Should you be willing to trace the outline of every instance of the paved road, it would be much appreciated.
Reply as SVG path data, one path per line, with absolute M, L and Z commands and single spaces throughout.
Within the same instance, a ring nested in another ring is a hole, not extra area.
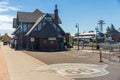
M 71 78 L 63 77 L 55 75 L 54 73 L 52 74 L 45 72 L 39 72 L 35 70 L 39 67 L 45 66 L 48 65 L 28 55 L 21 51 L 16 51 L 12 49 L 7 46 L 2 46 L 3 54 L 4 54 L 7 66 L 9 75 L 10 76 L 10 80 L 72 80 Z M 0 80 L 2 80 L 1 78 Z
M 36 52 L 32 51 L 34 52 L 30 51 L 28 52 L 26 51 L 24 52 L 36 58 L 41 61 L 45 62 L 47 64 L 52 65 L 50 64 L 70 63 L 81 63 L 92 64 L 101 65 L 105 65 L 105 64 L 109 66 L 105 69 L 110 72 L 110 73 L 104 76 L 102 76 L 91 78 L 76 78 L 76 80 L 120 80 L 120 63 L 118 62 L 112 62 L 106 59 L 103 59 L 104 62 L 102 63 L 99 62 L 99 54 L 94 53 L 90 53 L 82 51 L 77 51 L 73 50 L 75 51 L 60 52 Z

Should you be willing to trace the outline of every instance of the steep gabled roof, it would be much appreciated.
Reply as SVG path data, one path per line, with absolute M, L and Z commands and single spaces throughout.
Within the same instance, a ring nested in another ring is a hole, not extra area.
M 25 36 L 29 35 L 33 30 L 42 20 L 46 15 L 45 13 L 44 15 L 39 17 L 38 19 L 28 32 L 27 32 Z
M 59 16 L 58 17 L 58 23 L 61 24 L 62 24 L 62 22 Z M 55 18 L 54 14 L 50 14 L 53 18 L 54 20 Z
M 31 22 L 29 23 L 33 22 L 37 22 L 36 21 L 39 17 L 44 15 L 44 13 L 37 9 L 33 12 L 19 12 L 17 13 L 17 17 L 20 23 L 21 22 L 28 22 L 26 23 Z
M 115 35 L 120 35 L 120 32 L 116 30 L 114 30 L 110 32 L 110 35 L 114 36 Z
M 39 33 L 34 36 L 41 38 L 52 37 L 60 37 L 65 36 L 65 33 L 60 30 L 59 29 L 58 31 L 59 27 L 60 26 L 54 27 L 52 24 L 48 23 L 47 24 L 46 23 L 44 27 L 42 27 L 42 29 L 38 32 Z
M 43 14 L 47 14 L 42 12 L 41 11 L 37 9 L 33 12 L 17 12 L 17 17 L 19 22 L 30 23 L 36 22 L 36 21 L 39 17 L 45 15 Z M 59 17 L 58 15 L 58 21 L 60 25 L 62 22 L 60 18 Z M 54 20 L 54 14 L 50 14 L 53 18 Z M 13 23 L 15 23 L 14 20 Z
M 49 25 L 47 24 L 44 27 L 43 26 L 41 30 L 39 35 L 41 35 L 41 38 L 42 36 L 46 36 L 46 35 L 52 36 L 54 34 L 54 36 L 62 35 L 66 33 L 62 29 L 59 25 L 55 23 L 54 19 L 52 19 L 55 25 L 57 25 L 57 27 L 54 26 L 55 26 L 50 24 Z M 25 36 L 29 35 L 37 26 L 44 19 L 45 16 L 51 16 L 51 18 L 54 18 L 50 14 L 45 14 L 44 15 L 38 18 L 38 20 L 35 22 L 35 24 L 31 27 L 31 29 L 25 34 Z M 49 34 L 53 33 L 52 35 Z M 55 33 L 52 32 L 55 31 Z M 53 26 L 51 27 L 51 26 Z M 55 28 L 57 28 L 55 29 Z M 54 28 L 53 27 L 54 27 Z M 43 30 L 44 29 L 44 30 Z

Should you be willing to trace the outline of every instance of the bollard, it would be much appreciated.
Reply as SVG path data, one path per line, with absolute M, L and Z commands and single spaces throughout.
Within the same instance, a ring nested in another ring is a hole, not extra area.
M 98 62 L 103 62 L 102 57 L 102 52 L 100 48 L 99 53 L 100 57 L 100 61 Z

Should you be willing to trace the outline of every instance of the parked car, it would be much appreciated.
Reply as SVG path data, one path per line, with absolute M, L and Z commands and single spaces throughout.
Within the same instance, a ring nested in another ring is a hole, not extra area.
M 3 45 L 7 45 L 8 43 L 9 42 L 5 41 L 4 40 Z

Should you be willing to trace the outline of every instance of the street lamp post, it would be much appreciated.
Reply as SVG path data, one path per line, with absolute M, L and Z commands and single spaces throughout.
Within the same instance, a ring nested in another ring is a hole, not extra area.
M 95 30 L 95 35 L 96 45 L 97 43 L 97 37 L 98 27 L 96 25 Z
M 80 25 L 76 24 L 76 28 L 78 29 L 78 51 L 79 49 L 79 26 Z

